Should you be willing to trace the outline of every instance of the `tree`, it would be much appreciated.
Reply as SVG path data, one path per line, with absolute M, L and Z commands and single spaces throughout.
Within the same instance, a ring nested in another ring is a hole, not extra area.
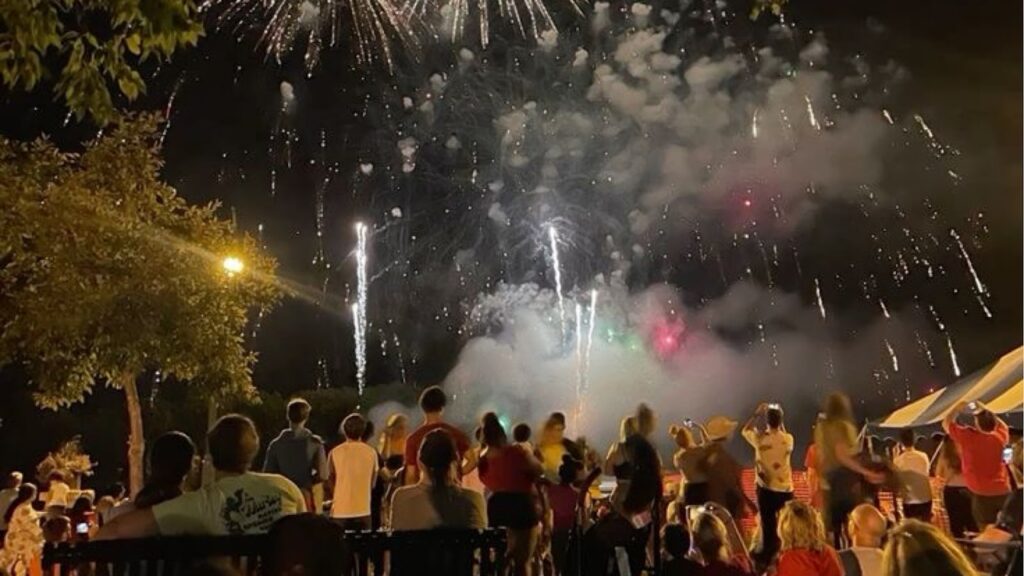
M 115 107 L 109 84 L 116 84 L 118 90 L 129 102 L 145 91 L 145 83 L 139 71 L 140 66 L 149 59 L 166 60 L 179 48 L 194 45 L 202 34 L 202 25 L 196 5 L 192 0 L 3 0 L 0 4 L 0 76 L 6 89 L 31 91 L 43 80 L 52 80 L 54 93 L 79 120 L 87 116 L 103 126 L 115 118 Z
M 256 356 L 245 348 L 244 333 L 250 310 L 271 308 L 280 293 L 272 279 L 276 263 L 248 236 L 237 233 L 232 222 L 217 217 L 217 205 L 190 206 L 160 179 L 161 164 L 156 143 L 157 117 L 145 115 L 120 120 L 79 154 L 62 153 L 46 139 L 20 144 L 0 137 L 0 363 L 20 362 L 31 378 L 36 403 L 43 407 L 56 408 L 83 400 L 97 381 L 124 390 L 130 425 L 129 452 L 130 483 L 134 492 L 142 485 L 143 422 L 135 379 L 146 370 L 160 369 L 165 377 L 187 382 L 200 393 L 215 399 L 252 394 L 251 369 Z M 245 267 L 228 272 L 224 265 L 229 255 Z

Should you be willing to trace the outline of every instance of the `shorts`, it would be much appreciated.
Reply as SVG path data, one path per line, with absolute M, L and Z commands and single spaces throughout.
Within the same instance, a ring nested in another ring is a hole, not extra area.
M 487 501 L 487 513 L 490 527 L 502 527 L 514 529 L 528 529 L 536 525 L 539 521 L 532 495 L 524 492 L 499 492 L 491 494 Z

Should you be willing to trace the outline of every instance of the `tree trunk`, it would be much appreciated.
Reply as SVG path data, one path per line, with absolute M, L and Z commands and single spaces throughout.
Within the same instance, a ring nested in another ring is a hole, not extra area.
M 135 373 L 122 373 L 120 380 L 121 387 L 124 392 L 129 421 L 128 458 L 129 486 L 130 493 L 133 497 L 142 489 L 144 478 L 144 451 L 145 445 L 143 431 L 142 410 L 136 383 Z

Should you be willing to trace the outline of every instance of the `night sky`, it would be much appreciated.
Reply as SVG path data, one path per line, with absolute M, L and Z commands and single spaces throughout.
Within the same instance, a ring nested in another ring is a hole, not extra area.
M 393 75 L 382 69 L 355 67 L 345 45 L 325 54 L 320 65 L 308 79 L 297 54 L 280 65 L 268 61 L 249 36 L 238 38 L 210 28 L 201 43 L 152 74 L 148 93 L 134 109 L 166 109 L 173 94 L 165 143 L 166 177 L 190 202 L 220 201 L 243 230 L 260 237 L 279 262 L 282 275 L 317 292 L 326 284 L 332 306 L 347 299 L 354 287 L 352 222 L 361 219 L 376 225 L 371 275 L 393 265 L 371 288 L 369 384 L 402 380 L 419 386 L 439 381 L 449 372 L 469 334 L 462 331 L 462 310 L 480 288 L 498 280 L 533 281 L 550 287 L 541 252 L 527 254 L 520 262 L 495 264 L 464 287 L 446 273 L 458 248 L 478 246 L 477 258 L 497 260 L 465 207 L 480 204 L 463 189 L 444 185 L 443 177 L 461 170 L 424 146 L 417 179 L 384 172 L 382 158 L 397 158 L 395 126 L 412 129 L 395 118 L 402 95 L 414 93 L 436 71 L 448 71 L 455 59 L 453 48 L 428 48 L 415 63 L 401 56 Z M 986 229 L 981 247 L 971 247 L 974 264 L 988 289 L 993 318 L 985 318 L 973 305 L 944 301 L 943 319 L 956 340 L 960 364 L 966 374 L 1020 343 L 1022 327 L 1021 137 L 1022 55 L 1020 2 L 791 0 L 786 15 L 807 35 L 823 31 L 834 55 L 862 54 L 878 64 L 892 59 L 909 75 L 893 98 L 896 107 L 921 114 L 944 142 L 960 151 L 956 161 L 961 184 L 938 191 L 931 200 L 949 227 Z M 257 387 L 286 393 L 322 385 L 353 386 L 352 326 L 348 309 L 330 310 L 290 297 L 260 322 L 253 345 L 261 355 L 254 375 Z M 849 207 L 824 210 L 814 229 L 796 235 L 805 261 L 820 264 L 823 275 L 847 260 L 866 270 L 870 247 L 845 228 Z M 63 126 L 63 112 L 43 93 L 6 96 L 0 131 L 23 139 L 45 132 L 71 147 L 95 131 L 87 126 Z M 635 290 L 660 280 L 687 286 L 686 301 L 695 304 L 720 296 L 725 287 L 687 262 L 683 241 L 670 236 L 659 252 L 668 263 L 634 268 L 628 282 Z M 830 286 L 828 306 L 844 317 L 878 315 L 856 290 Z M 813 283 L 780 272 L 778 287 L 797 293 L 804 305 L 814 306 Z M 380 336 L 390 339 L 400 333 L 405 352 L 402 365 L 380 354 Z M 510 58 L 520 39 L 498 40 L 490 53 L 475 52 L 498 63 Z M 281 82 L 294 85 L 297 109 L 288 115 L 281 112 Z M 914 305 L 909 293 L 929 293 L 928 280 L 911 280 L 922 284 L 889 303 L 893 310 Z M 317 219 L 318 194 L 323 198 L 323 261 L 318 261 Z M 736 37 L 759 35 L 758 27 L 740 23 Z M 401 219 L 388 219 L 393 206 L 414 206 Z M 911 216 L 927 219 L 928 207 L 906 207 Z M 595 273 L 590 264 L 577 264 L 576 278 Z M 361 162 L 377 166 L 371 176 L 360 172 Z M 949 266 L 960 265 L 957 253 L 948 253 Z M 913 183 L 915 176 L 903 174 L 898 181 Z M 569 31 L 576 24 L 562 14 Z M 958 283 L 970 285 L 957 269 Z M 953 379 L 947 370 L 936 381 Z

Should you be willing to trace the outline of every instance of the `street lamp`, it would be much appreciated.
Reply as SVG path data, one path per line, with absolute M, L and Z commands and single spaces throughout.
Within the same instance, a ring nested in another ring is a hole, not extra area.
M 233 256 L 228 256 L 223 259 L 222 266 L 228 276 L 233 276 L 243 271 L 245 266 L 242 260 Z

